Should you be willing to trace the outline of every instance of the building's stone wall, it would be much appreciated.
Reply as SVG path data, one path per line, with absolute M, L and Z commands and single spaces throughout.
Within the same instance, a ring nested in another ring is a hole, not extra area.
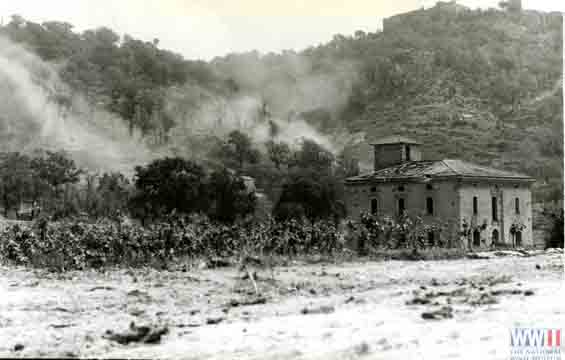
M 504 188 L 502 196 L 504 204 L 504 219 L 503 226 L 505 238 L 507 240 L 506 244 L 512 244 L 513 239 L 510 233 L 510 227 L 514 221 L 518 221 L 524 224 L 525 227 L 522 231 L 522 246 L 530 247 L 535 245 L 533 237 L 532 220 L 532 203 L 531 192 L 529 188 L 526 184 L 517 184 L 516 187 L 513 185 Z M 515 214 L 514 199 L 519 197 L 520 201 L 520 215 Z
M 532 223 L 532 212 L 531 193 L 527 184 L 517 184 L 474 182 L 461 182 L 454 180 L 444 180 L 426 183 L 408 183 L 390 182 L 386 183 L 347 185 L 346 205 L 349 219 L 358 220 L 363 212 L 371 213 L 371 200 L 376 198 L 378 206 L 378 215 L 394 216 L 398 214 L 398 198 L 404 198 L 405 209 L 409 215 L 422 215 L 426 223 L 438 222 L 449 226 L 442 236 L 443 241 L 449 241 L 453 246 L 458 241 L 463 241 L 465 247 L 476 248 L 478 244 L 473 244 L 473 230 L 467 239 L 459 236 L 464 221 L 474 230 L 478 229 L 480 236 L 479 248 L 490 247 L 493 243 L 493 231 L 498 230 L 498 244 L 515 245 L 514 236 L 510 232 L 511 225 L 517 220 L 526 225 L 522 232 L 522 246 L 529 247 L 534 246 Z M 426 215 L 426 201 L 427 197 L 433 197 L 434 216 Z M 497 220 L 493 220 L 492 211 L 492 197 L 497 197 Z M 515 214 L 515 198 L 520 198 L 520 215 Z M 477 196 L 477 215 L 473 215 L 473 199 Z M 399 190 L 399 186 L 403 186 L 404 190 Z M 432 188 L 428 189 L 428 183 Z
M 402 183 L 396 182 L 356 185 L 347 186 L 346 204 L 349 219 L 360 220 L 361 213 L 371 213 L 371 200 L 377 199 L 379 216 L 398 216 L 398 199 L 403 198 L 407 215 L 422 216 L 426 223 L 436 222 L 449 226 L 441 237 L 445 241 L 457 239 L 459 205 L 457 197 L 457 189 L 453 181 L 437 181 L 426 183 Z M 428 215 L 426 202 L 428 197 L 433 198 L 433 215 Z M 400 190 L 401 185 L 404 190 Z
M 480 247 L 490 246 L 493 242 L 493 232 L 496 228 L 498 232 L 498 243 L 509 245 L 513 245 L 513 235 L 510 234 L 510 228 L 515 219 L 521 222 L 526 226 L 522 231 L 522 246 L 533 246 L 531 193 L 527 185 L 520 185 L 501 183 L 468 182 L 460 185 L 458 194 L 460 207 L 459 211 L 461 223 L 465 220 L 473 229 L 479 228 L 480 236 Z M 497 211 L 498 215 L 497 220 L 493 220 L 492 211 L 492 197 L 497 197 Z M 515 198 L 520 198 L 520 215 L 515 215 Z M 477 197 L 478 210 L 477 215 L 473 214 L 473 197 Z M 467 245 L 473 246 L 473 234 L 470 233 Z

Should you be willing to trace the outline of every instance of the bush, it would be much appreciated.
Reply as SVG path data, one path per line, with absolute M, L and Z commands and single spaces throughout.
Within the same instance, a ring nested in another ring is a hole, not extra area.
M 299 254 L 333 254 L 343 249 L 343 242 L 336 227 L 332 223 L 323 221 L 312 223 L 294 220 L 278 222 L 271 219 L 262 223 L 247 219 L 230 224 L 212 221 L 203 215 L 179 216 L 172 214 L 163 221 L 147 227 L 121 223 L 109 220 L 102 220 L 91 224 L 78 221 L 59 222 L 48 224 L 44 221 L 39 221 L 27 228 L 17 225 L 5 228 L 0 234 L 0 255 L 3 260 L 16 264 L 50 268 L 57 270 L 81 269 L 117 265 L 141 266 L 157 262 L 166 263 L 181 257 L 238 257 L 248 253 L 265 256 L 274 255 L 293 256 Z
M 562 207 L 558 212 L 551 215 L 552 219 L 552 227 L 549 238 L 548 244 L 546 244 L 546 247 L 551 248 L 564 248 L 564 212 Z
M 279 200 L 273 210 L 274 215 L 278 220 L 299 219 L 304 216 L 312 222 L 323 219 L 332 219 L 336 220 L 345 217 L 345 205 L 340 197 L 342 193 L 337 179 L 317 172 L 311 169 L 299 169 L 290 175 L 283 187 Z
M 386 216 L 380 217 L 365 213 L 366 214 L 362 214 L 360 222 L 356 223 L 351 223 L 351 227 L 357 239 L 359 253 L 362 255 L 366 254 L 369 250 L 373 252 L 388 249 L 400 249 L 402 248 L 416 250 L 424 249 L 434 247 L 438 248 L 446 247 L 447 243 L 444 243 L 438 236 L 448 225 L 436 220 L 425 222 L 423 218 L 419 216 L 413 216 L 406 214 L 395 218 Z M 431 232 L 437 234 L 432 243 L 427 235 Z

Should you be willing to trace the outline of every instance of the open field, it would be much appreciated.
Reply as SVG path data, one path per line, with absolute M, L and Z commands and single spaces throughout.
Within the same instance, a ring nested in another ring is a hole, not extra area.
M 273 281 L 269 270 L 258 270 L 259 297 L 255 293 L 252 283 L 233 267 L 210 269 L 189 268 L 181 265 L 174 271 L 141 270 L 76 271 L 59 274 L 19 267 L 0 267 L 0 356 L 139 357 L 177 358 L 326 359 L 366 358 L 407 359 L 506 359 L 509 355 L 509 328 L 515 326 L 558 327 L 565 323 L 563 279 L 563 255 L 556 251 L 528 257 L 502 256 L 487 260 L 474 260 L 355 262 L 340 264 L 310 264 L 299 262 L 275 269 Z M 129 345 L 122 345 L 111 335 L 126 331 L 132 321 L 136 324 L 167 328 L 167 332 L 145 340 L 154 344 L 144 344 L 131 337 Z

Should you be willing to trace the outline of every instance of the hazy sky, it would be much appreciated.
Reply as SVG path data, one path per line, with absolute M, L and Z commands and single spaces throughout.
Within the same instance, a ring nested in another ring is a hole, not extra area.
M 178 52 L 191 59 L 208 59 L 228 53 L 255 50 L 265 52 L 292 49 L 298 50 L 328 41 L 337 33 L 349 35 L 357 30 L 374 31 L 380 28 L 382 19 L 400 13 L 434 5 L 436 0 L 311 0 L 307 1 L 289 0 L 91 0 L 0 0 L 0 15 L 6 23 L 12 14 L 18 14 L 33 21 L 58 20 L 70 22 L 79 30 L 103 26 L 109 27 L 121 34 L 126 33 L 145 40 L 160 39 L 160 47 Z M 523 8 L 565 12 L 565 0 L 523 0 Z M 497 7 L 498 0 L 460 0 L 459 3 L 472 7 Z

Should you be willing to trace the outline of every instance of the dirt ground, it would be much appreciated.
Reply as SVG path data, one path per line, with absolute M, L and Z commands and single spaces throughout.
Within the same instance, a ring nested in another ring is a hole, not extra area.
M 556 251 L 532 256 L 495 256 L 491 259 L 471 259 L 436 261 L 396 261 L 335 264 L 313 264 L 297 263 L 275 269 L 273 281 L 269 270 L 258 270 L 259 296 L 255 295 L 253 284 L 234 268 L 202 269 L 182 267 L 175 271 L 139 270 L 81 271 L 59 274 L 22 268 L 0 267 L 0 357 L 70 357 L 240 359 L 347 359 L 360 358 L 383 359 L 508 359 L 510 352 L 510 328 L 515 326 L 532 327 L 561 327 L 565 322 L 565 309 L 563 283 L 563 255 Z M 132 340 L 129 344 L 120 344 L 113 335 L 126 332 L 131 322 L 156 328 L 166 327 L 168 332 L 153 339 L 152 344 Z

